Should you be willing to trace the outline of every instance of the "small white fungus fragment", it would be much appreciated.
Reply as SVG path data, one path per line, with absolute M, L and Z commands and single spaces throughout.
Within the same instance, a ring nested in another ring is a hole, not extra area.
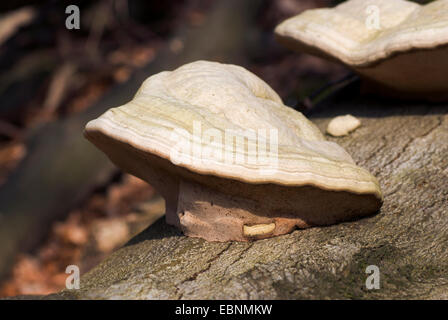
M 358 128 L 361 124 L 361 121 L 353 116 L 348 114 L 343 116 L 338 116 L 332 119 L 328 125 L 326 130 L 328 134 L 329 134 L 336 137 L 343 136 L 344 136 Z

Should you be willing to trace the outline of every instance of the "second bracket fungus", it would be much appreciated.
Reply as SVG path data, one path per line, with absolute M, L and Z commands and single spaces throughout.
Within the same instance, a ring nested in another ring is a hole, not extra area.
M 367 80 L 365 89 L 402 98 L 421 98 L 429 100 L 448 100 L 448 0 L 438 0 L 424 5 L 402 0 L 349 0 L 333 8 L 327 8 L 308 10 L 277 25 L 275 32 L 279 41 L 292 49 L 305 52 L 345 64 Z
M 376 212 L 381 207 L 382 197 L 378 182 L 369 172 L 357 166 L 347 152 L 335 143 L 326 141 L 319 129 L 300 113 L 284 105 L 278 95 L 263 81 L 242 67 L 198 60 L 170 72 L 162 72 L 146 79 L 130 103 L 109 110 L 86 125 L 85 136 L 108 156 L 121 169 L 145 180 L 159 190 L 166 202 L 166 221 L 182 230 L 185 235 L 216 241 L 240 240 L 245 241 L 270 237 L 288 233 L 294 229 L 320 225 L 327 225 Z

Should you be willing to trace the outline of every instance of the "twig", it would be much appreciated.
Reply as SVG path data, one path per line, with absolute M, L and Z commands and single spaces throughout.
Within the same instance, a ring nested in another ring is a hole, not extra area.
M 294 109 L 303 109 L 310 110 L 314 108 L 317 104 L 327 98 L 334 93 L 344 87 L 358 80 L 359 76 L 353 73 L 350 73 L 339 79 L 332 81 L 327 82 L 327 83 L 318 89 L 313 92 L 302 100 L 297 105 Z

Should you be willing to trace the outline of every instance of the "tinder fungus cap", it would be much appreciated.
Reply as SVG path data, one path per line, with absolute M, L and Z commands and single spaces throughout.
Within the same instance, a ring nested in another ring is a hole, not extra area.
M 438 0 L 424 5 L 402 0 L 349 0 L 333 8 L 326 8 L 307 10 L 300 14 L 286 20 L 275 28 L 276 38 L 284 45 L 293 49 L 340 62 L 348 66 L 382 90 L 391 92 L 398 96 L 411 98 L 420 97 L 432 100 L 443 100 L 448 98 L 448 65 L 447 61 L 448 49 L 448 0 Z
M 170 72 L 162 72 L 146 79 L 130 103 L 109 110 L 97 119 L 90 121 L 85 128 L 85 136 L 108 156 L 119 167 L 153 185 L 166 198 L 167 222 L 178 227 L 187 235 L 215 241 L 239 240 L 243 241 L 269 237 L 289 232 L 295 228 L 329 224 L 376 212 L 381 205 L 382 197 L 378 182 L 369 172 L 357 166 L 345 150 L 335 143 L 326 141 L 318 128 L 300 113 L 284 105 L 278 95 L 263 81 L 242 67 L 198 60 Z

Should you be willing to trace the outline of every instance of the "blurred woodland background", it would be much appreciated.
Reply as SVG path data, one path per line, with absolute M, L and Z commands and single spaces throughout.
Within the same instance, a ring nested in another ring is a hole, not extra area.
M 345 68 L 313 57 L 288 51 L 275 43 L 273 33 L 275 26 L 283 20 L 310 8 L 333 6 L 343 1 L 321 0 L 183 0 L 153 1 L 138 0 L 62 1 L 17 0 L 0 2 L 0 287 L 0 297 L 24 294 L 47 294 L 65 288 L 66 266 L 77 264 L 83 274 L 134 235 L 147 227 L 164 213 L 164 202 L 148 184 L 119 171 L 98 151 L 82 138 L 84 124 L 106 110 L 129 101 L 144 79 L 163 70 L 171 70 L 185 63 L 200 59 L 239 64 L 258 75 L 277 91 L 286 104 L 308 114 L 314 106 L 322 90 L 348 74 Z M 71 4 L 79 5 L 81 15 L 81 29 L 68 30 L 65 25 L 66 7 Z

